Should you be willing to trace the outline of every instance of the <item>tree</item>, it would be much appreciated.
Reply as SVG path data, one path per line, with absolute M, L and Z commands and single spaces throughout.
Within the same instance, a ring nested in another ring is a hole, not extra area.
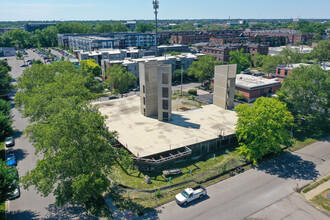
M 325 61 L 329 61 L 330 59 L 330 41 L 326 40 L 321 40 L 323 41 L 319 41 L 317 46 L 313 49 L 311 53 L 312 53 L 312 57 L 318 61 L 319 62 Z
M 300 53 L 298 49 L 293 49 L 287 46 L 280 52 L 279 56 L 283 57 L 282 58 L 283 63 L 287 65 L 287 64 L 291 64 L 298 63 L 302 62 L 304 58 L 304 55 L 301 53 Z
M 100 33 L 109 33 L 113 32 L 113 26 L 111 24 L 105 23 L 101 23 L 96 26 L 95 27 L 95 32 Z
M 11 68 L 5 60 L 0 60 L 0 99 L 5 99 L 9 96 L 8 95 L 12 88 L 11 81 L 12 81 L 12 77 L 9 74 L 9 73 L 11 70 Z
M 53 192 L 56 198 L 56 204 L 62 206 L 68 203 L 75 205 L 80 205 L 96 214 L 95 210 L 98 200 L 102 200 L 102 194 L 107 191 L 110 184 L 108 177 L 107 177 L 111 167 L 114 163 L 114 152 L 110 144 L 115 133 L 110 133 L 104 129 L 104 117 L 102 117 L 96 108 L 84 103 L 77 104 L 71 101 L 72 97 L 65 100 L 62 98 L 62 107 L 57 109 L 56 105 L 51 106 L 58 110 L 48 117 L 29 126 L 26 131 L 34 145 L 37 154 L 43 155 L 42 159 L 38 160 L 36 168 L 26 173 L 22 180 L 24 188 L 34 186 L 42 195 L 46 196 Z
M 10 115 L 11 105 L 10 103 L 2 99 L 0 99 L 0 112 L 1 114 L 9 116 Z
M 136 28 L 135 31 L 136 32 L 142 32 L 140 33 L 150 32 L 154 30 L 155 30 L 155 24 L 153 23 L 138 23 Z
M 0 113 L 0 140 L 4 140 L 7 137 L 12 135 L 13 133 L 12 126 L 11 128 L 12 122 L 11 117 L 10 115 L 6 115 L 2 113 Z
M 95 95 L 86 86 L 89 82 L 89 78 L 82 74 L 77 74 L 73 65 L 69 62 L 57 62 L 51 65 L 34 65 L 26 70 L 18 80 L 17 88 L 19 90 L 16 95 L 15 100 L 18 106 L 22 112 L 24 117 L 30 117 L 30 121 L 36 121 L 48 117 L 52 114 L 54 109 L 49 106 L 57 104 L 59 108 L 61 106 L 57 98 L 61 98 L 65 99 L 69 97 L 73 97 L 73 101 L 75 104 L 95 98 Z
M 15 190 L 18 186 L 19 183 L 16 172 L 17 173 L 16 169 L 13 168 L 6 165 L 6 162 L 0 160 L 0 180 L 1 178 L 0 185 L 0 204 L 1 204 L 10 198 Z
M 278 65 L 283 63 L 283 58 L 280 56 L 270 56 L 268 55 L 263 58 L 263 60 L 262 71 L 268 74 L 276 71 L 276 69 Z
M 306 123 L 311 116 L 311 118 L 320 116 L 323 118 L 327 118 L 328 113 L 330 96 L 329 90 L 330 86 L 330 76 L 328 72 L 324 70 L 322 70 L 317 64 L 309 66 L 301 66 L 293 69 L 291 73 L 289 78 L 284 79 L 283 86 L 277 93 L 279 95 L 279 99 L 285 102 L 292 113 L 298 118 L 304 118 Z
M 122 23 L 115 23 L 111 25 L 113 26 L 113 32 L 127 32 L 130 30 Z
M 251 57 L 251 60 L 254 67 L 261 67 L 263 64 L 263 60 L 265 56 L 266 55 L 262 55 L 257 52 L 254 56 Z
M 293 118 L 291 114 L 287 109 L 285 104 L 278 100 L 270 98 L 261 97 L 257 99 L 255 103 L 251 107 L 247 104 L 241 104 L 234 108 L 237 113 L 238 119 L 236 126 L 236 132 L 235 132 L 239 142 L 239 146 L 237 149 L 239 154 L 245 156 L 247 160 L 252 161 L 256 164 L 258 160 L 259 160 L 264 156 L 271 153 L 277 153 L 281 151 L 281 145 L 290 146 L 292 142 L 291 136 L 289 130 L 291 127 L 293 122 Z
M 199 57 L 197 61 L 194 61 L 188 70 L 188 75 L 191 76 L 195 77 L 201 83 L 214 77 L 214 67 L 221 64 L 221 62 L 216 61 L 214 57 L 210 55 L 206 55 L 206 56 Z
M 86 72 L 90 73 L 94 76 L 100 76 L 102 73 L 101 67 L 98 65 L 94 59 L 90 59 L 88 60 L 82 60 L 80 63 L 82 67 L 82 70 Z
M 251 63 L 250 61 L 251 57 L 250 54 L 247 54 L 243 52 L 243 49 L 239 50 L 233 51 L 230 51 L 230 64 L 237 64 L 237 73 L 239 73 L 244 70 L 251 67 Z
M 110 76 L 109 77 L 106 81 L 108 85 L 112 87 L 114 90 L 122 95 L 124 93 L 128 91 L 129 86 L 133 86 L 136 82 L 137 78 L 132 74 L 126 71 L 122 65 L 116 65 L 109 67 L 109 69 L 107 71 L 106 76 Z

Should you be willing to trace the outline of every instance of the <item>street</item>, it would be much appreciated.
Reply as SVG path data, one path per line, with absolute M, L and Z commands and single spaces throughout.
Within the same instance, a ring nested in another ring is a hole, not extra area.
M 185 207 L 180 207 L 174 202 L 163 205 L 142 219 L 159 219 L 163 220 L 184 219 L 223 219 L 227 220 L 242 219 L 267 219 L 271 220 L 280 219 L 310 219 L 327 220 L 329 217 L 315 208 L 302 198 L 302 196 L 294 191 L 295 186 L 301 187 L 314 180 L 330 173 L 330 144 L 328 139 L 313 144 L 293 153 L 283 155 L 277 158 L 265 163 L 260 166 L 228 179 L 208 187 L 208 197 L 190 204 Z
M 81 210 L 78 208 L 67 207 L 59 209 L 54 205 L 55 197 L 51 194 L 46 197 L 41 196 L 32 186 L 26 190 L 20 185 L 20 192 L 21 194 L 19 198 L 6 202 L 7 210 L 6 212 L 8 220 L 27 219 L 71 219 L 78 216 L 81 220 L 85 217 L 81 216 Z M 18 109 L 14 108 L 12 109 L 13 121 L 13 126 L 16 131 L 14 135 L 16 144 L 13 148 L 18 163 L 17 167 L 20 178 L 28 171 L 35 168 L 38 157 L 35 155 L 35 151 L 32 145 L 26 136 L 22 131 L 29 125 L 28 119 L 22 117 Z M 12 68 L 11 75 L 14 79 L 12 84 L 16 84 L 16 80 L 22 73 L 25 68 L 19 66 L 23 64 L 23 60 L 18 60 L 14 57 L 7 58 L 9 64 Z M 40 59 L 40 56 L 31 50 L 27 50 L 29 56 L 24 58 L 25 60 L 30 59 Z M 14 92 L 10 97 L 12 101 L 12 106 L 14 106 Z

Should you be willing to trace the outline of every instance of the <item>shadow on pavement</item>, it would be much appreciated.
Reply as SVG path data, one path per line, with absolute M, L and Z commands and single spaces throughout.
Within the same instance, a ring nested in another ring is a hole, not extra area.
M 7 215 L 7 220 L 35 220 L 39 219 L 39 218 L 38 214 L 35 213 L 31 211 L 11 211 L 6 213 Z
M 258 170 L 264 171 L 266 173 L 271 175 L 275 175 L 281 178 L 286 179 L 293 179 L 312 180 L 316 179 L 319 175 L 319 173 L 316 169 L 315 170 L 316 166 L 313 162 L 305 160 L 304 160 L 299 156 L 292 154 L 286 154 L 280 157 L 276 158 L 275 158 L 266 163 L 263 164 L 258 167 Z
M 9 152 L 13 152 L 15 155 L 17 162 L 18 162 L 24 159 L 29 154 L 24 151 L 25 150 L 12 148 L 9 150 L 7 151 Z
M 195 201 L 189 203 L 185 206 L 179 206 L 182 208 L 188 208 L 192 206 L 194 206 L 205 201 L 206 200 L 208 200 L 210 198 L 209 195 L 205 195 L 204 197 L 200 199 L 196 199 Z
M 49 213 L 47 215 L 44 219 L 49 220 L 66 220 L 77 219 L 82 220 L 93 219 L 92 217 L 84 215 L 83 212 L 83 211 L 80 207 L 66 206 L 62 207 L 58 207 L 54 204 L 50 204 L 46 209 L 47 209 Z
M 15 140 L 16 139 L 22 136 L 23 134 L 23 132 L 18 130 L 15 130 L 14 135 Z

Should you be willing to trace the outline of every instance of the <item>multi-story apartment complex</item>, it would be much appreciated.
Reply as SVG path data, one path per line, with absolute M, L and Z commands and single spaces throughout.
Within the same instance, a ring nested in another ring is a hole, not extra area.
M 221 61 L 228 62 L 230 61 L 230 51 L 234 51 L 242 49 L 244 53 L 249 53 L 253 55 L 258 52 L 259 53 L 263 55 L 267 55 L 268 53 L 268 47 L 267 45 L 253 44 L 252 43 L 244 44 L 237 43 L 235 44 L 225 44 L 220 46 L 216 46 L 210 47 L 212 46 L 207 46 L 203 47 L 202 52 L 203 54 L 207 55 L 211 55 L 215 57 L 217 61 Z
M 112 60 L 106 59 L 101 60 L 101 65 L 103 76 L 107 70 L 107 68 L 116 64 L 119 64 L 126 68 L 126 70 L 134 75 L 138 78 L 139 78 L 139 63 L 143 63 L 147 62 L 158 61 L 158 63 L 169 64 L 171 64 L 172 71 L 173 73 L 176 69 L 180 69 L 181 67 L 185 70 L 189 68 L 193 61 L 197 60 L 198 56 L 201 56 L 199 55 L 193 55 L 195 54 L 185 53 L 187 54 L 183 54 L 174 56 L 166 55 L 168 56 L 154 57 L 145 57 L 137 59 Z
M 276 39 L 276 37 L 284 37 L 285 39 L 286 44 L 291 44 L 302 43 L 302 44 L 313 40 L 313 34 L 299 34 L 297 31 L 293 30 L 247 30 L 249 31 L 244 31 L 244 36 L 251 36 L 258 37 L 259 35 L 259 38 L 264 37 L 262 36 L 270 37 L 271 41 L 275 41 Z M 281 46 L 279 45 L 273 45 L 276 46 Z M 284 39 L 280 40 L 283 41 L 284 41 Z
M 207 30 L 201 31 L 181 32 L 176 33 L 172 33 L 171 38 L 171 44 L 191 44 L 203 42 L 209 42 L 210 38 L 225 37 L 236 37 L 240 36 L 243 32 L 243 30 L 239 29 L 235 30 L 221 30 L 205 31 Z
M 92 51 L 94 50 L 111 48 L 124 49 L 128 47 L 140 47 L 147 48 L 152 47 L 156 45 L 156 41 L 155 34 L 150 34 L 129 32 L 125 33 L 117 33 L 95 34 L 58 34 L 58 41 L 59 45 L 62 45 L 65 49 L 70 47 L 76 50 Z

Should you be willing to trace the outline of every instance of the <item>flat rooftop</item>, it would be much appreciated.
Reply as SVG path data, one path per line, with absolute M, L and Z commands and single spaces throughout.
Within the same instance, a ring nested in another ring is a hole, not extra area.
M 107 115 L 106 124 L 109 128 L 109 131 L 117 131 L 119 135 L 117 140 L 136 156 L 143 157 L 149 156 L 171 150 L 218 138 L 220 131 L 223 131 L 225 136 L 234 134 L 237 117 L 235 111 L 225 110 L 213 105 L 207 105 L 197 109 L 182 112 L 172 111 L 172 120 L 169 122 L 161 122 L 156 118 L 146 117 L 141 114 L 140 109 L 140 98 L 137 96 L 131 96 L 129 97 L 120 99 L 94 103 L 94 105 L 97 105 L 102 115 Z
M 281 85 L 281 82 L 277 80 L 279 79 L 274 78 L 272 79 L 268 79 L 261 77 L 254 76 L 246 74 L 237 74 L 236 77 L 236 87 L 251 90 L 268 86 L 275 85 Z

